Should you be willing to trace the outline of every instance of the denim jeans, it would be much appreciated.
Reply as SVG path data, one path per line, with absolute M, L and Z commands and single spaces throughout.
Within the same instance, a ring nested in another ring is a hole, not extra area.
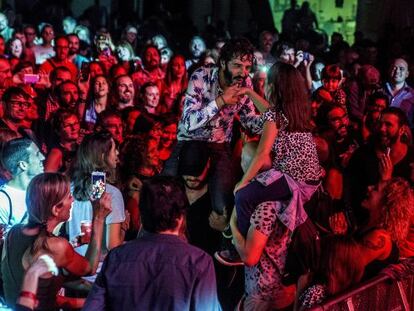
M 212 209 L 222 215 L 225 207 L 227 211 L 229 214 L 234 204 L 233 190 L 235 185 L 234 166 L 232 162 L 230 145 L 227 143 L 212 143 L 206 142 L 208 148 L 210 159 L 210 166 L 208 178 L 208 188 L 210 193 L 212 205 Z M 180 151 L 185 141 L 178 141 L 169 159 L 166 161 L 163 169 L 160 175 L 169 176 L 177 176 Z
M 266 186 L 263 185 L 257 181 L 253 181 L 243 188 L 236 192 L 235 199 L 235 203 L 237 214 L 237 225 L 239 230 L 244 237 L 246 237 L 250 224 L 250 220 L 251 216 L 258 205 L 264 202 L 271 201 L 284 201 L 290 199 L 292 195 L 286 180 L 285 177 L 283 177 Z

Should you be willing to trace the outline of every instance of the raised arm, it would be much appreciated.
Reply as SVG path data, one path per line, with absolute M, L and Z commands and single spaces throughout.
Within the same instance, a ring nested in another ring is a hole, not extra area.
M 107 193 L 104 193 L 100 200 L 93 202 L 93 210 L 94 208 L 92 226 L 91 241 L 89 242 L 85 257 L 82 256 L 75 252 L 71 244 L 66 240 L 58 237 L 50 239 L 49 244 L 55 261 L 58 267 L 63 268 L 71 273 L 79 276 L 93 274 L 95 273 L 98 265 L 100 253 L 102 248 L 102 238 L 105 221 L 106 216 L 111 212 L 111 195 Z
M 198 70 L 191 76 L 186 94 L 185 93 L 182 121 L 187 131 L 192 131 L 204 126 L 207 123 L 216 115 L 224 104 L 222 98 L 212 99 L 207 96 L 209 85 L 204 81 L 209 79 L 209 75 L 203 70 Z
M 270 155 L 272 147 L 278 133 L 278 129 L 275 122 L 270 121 L 266 121 L 264 125 L 264 129 L 261 138 L 255 155 L 249 167 L 240 181 L 235 188 L 235 192 L 240 189 L 247 185 L 257 174 L 264 165 L 269 162 L 267 160 Z

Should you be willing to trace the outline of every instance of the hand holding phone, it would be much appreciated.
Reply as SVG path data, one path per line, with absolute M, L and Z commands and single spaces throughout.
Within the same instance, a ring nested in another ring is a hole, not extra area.
M 97 200 L 101 198 L 106 189 L 106 176 L 104 172 L 94 171 L 91 175 L 92 186 L 91 195 L 91 200 L 93 201 Z

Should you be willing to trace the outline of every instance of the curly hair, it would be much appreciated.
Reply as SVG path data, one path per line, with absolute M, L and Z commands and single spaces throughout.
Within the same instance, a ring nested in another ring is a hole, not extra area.
M 383 211 L 383 228 L 388 231 L 393 241 L 397 242 L 399 246 L 407 237 L 412 218 L 414 215 L 414 191 L 410 186 L 409 182 L 401 178 L 392 178 L 384 187 L 382 193 L 382 198 L 381 203 Z
M 234 58 L 245 58 L 249 59 L 253 61 L 254 57 L 254 48 L 248 39 L 244 38 L 236 38 L 238 39 L 233 39 L 227 42 L 222 48 L 220 54 L 219 63 L 220 65 L 223 61 L 225 64 L 230 61 Z

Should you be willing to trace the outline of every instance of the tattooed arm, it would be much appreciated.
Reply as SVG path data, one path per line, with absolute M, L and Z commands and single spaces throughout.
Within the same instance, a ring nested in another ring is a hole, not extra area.
M 383 260 L 387 258 L 390 254 L 392 249 L 392 243 L 391 238 L 388 232 L 382 229 L 378 229 L 368 233 L 368 234 L 364 236 L 361 242 L 361 252 L 362 258 L 365 262 L 365 264 L 369 264 L 371 262 L 375 260 Z

